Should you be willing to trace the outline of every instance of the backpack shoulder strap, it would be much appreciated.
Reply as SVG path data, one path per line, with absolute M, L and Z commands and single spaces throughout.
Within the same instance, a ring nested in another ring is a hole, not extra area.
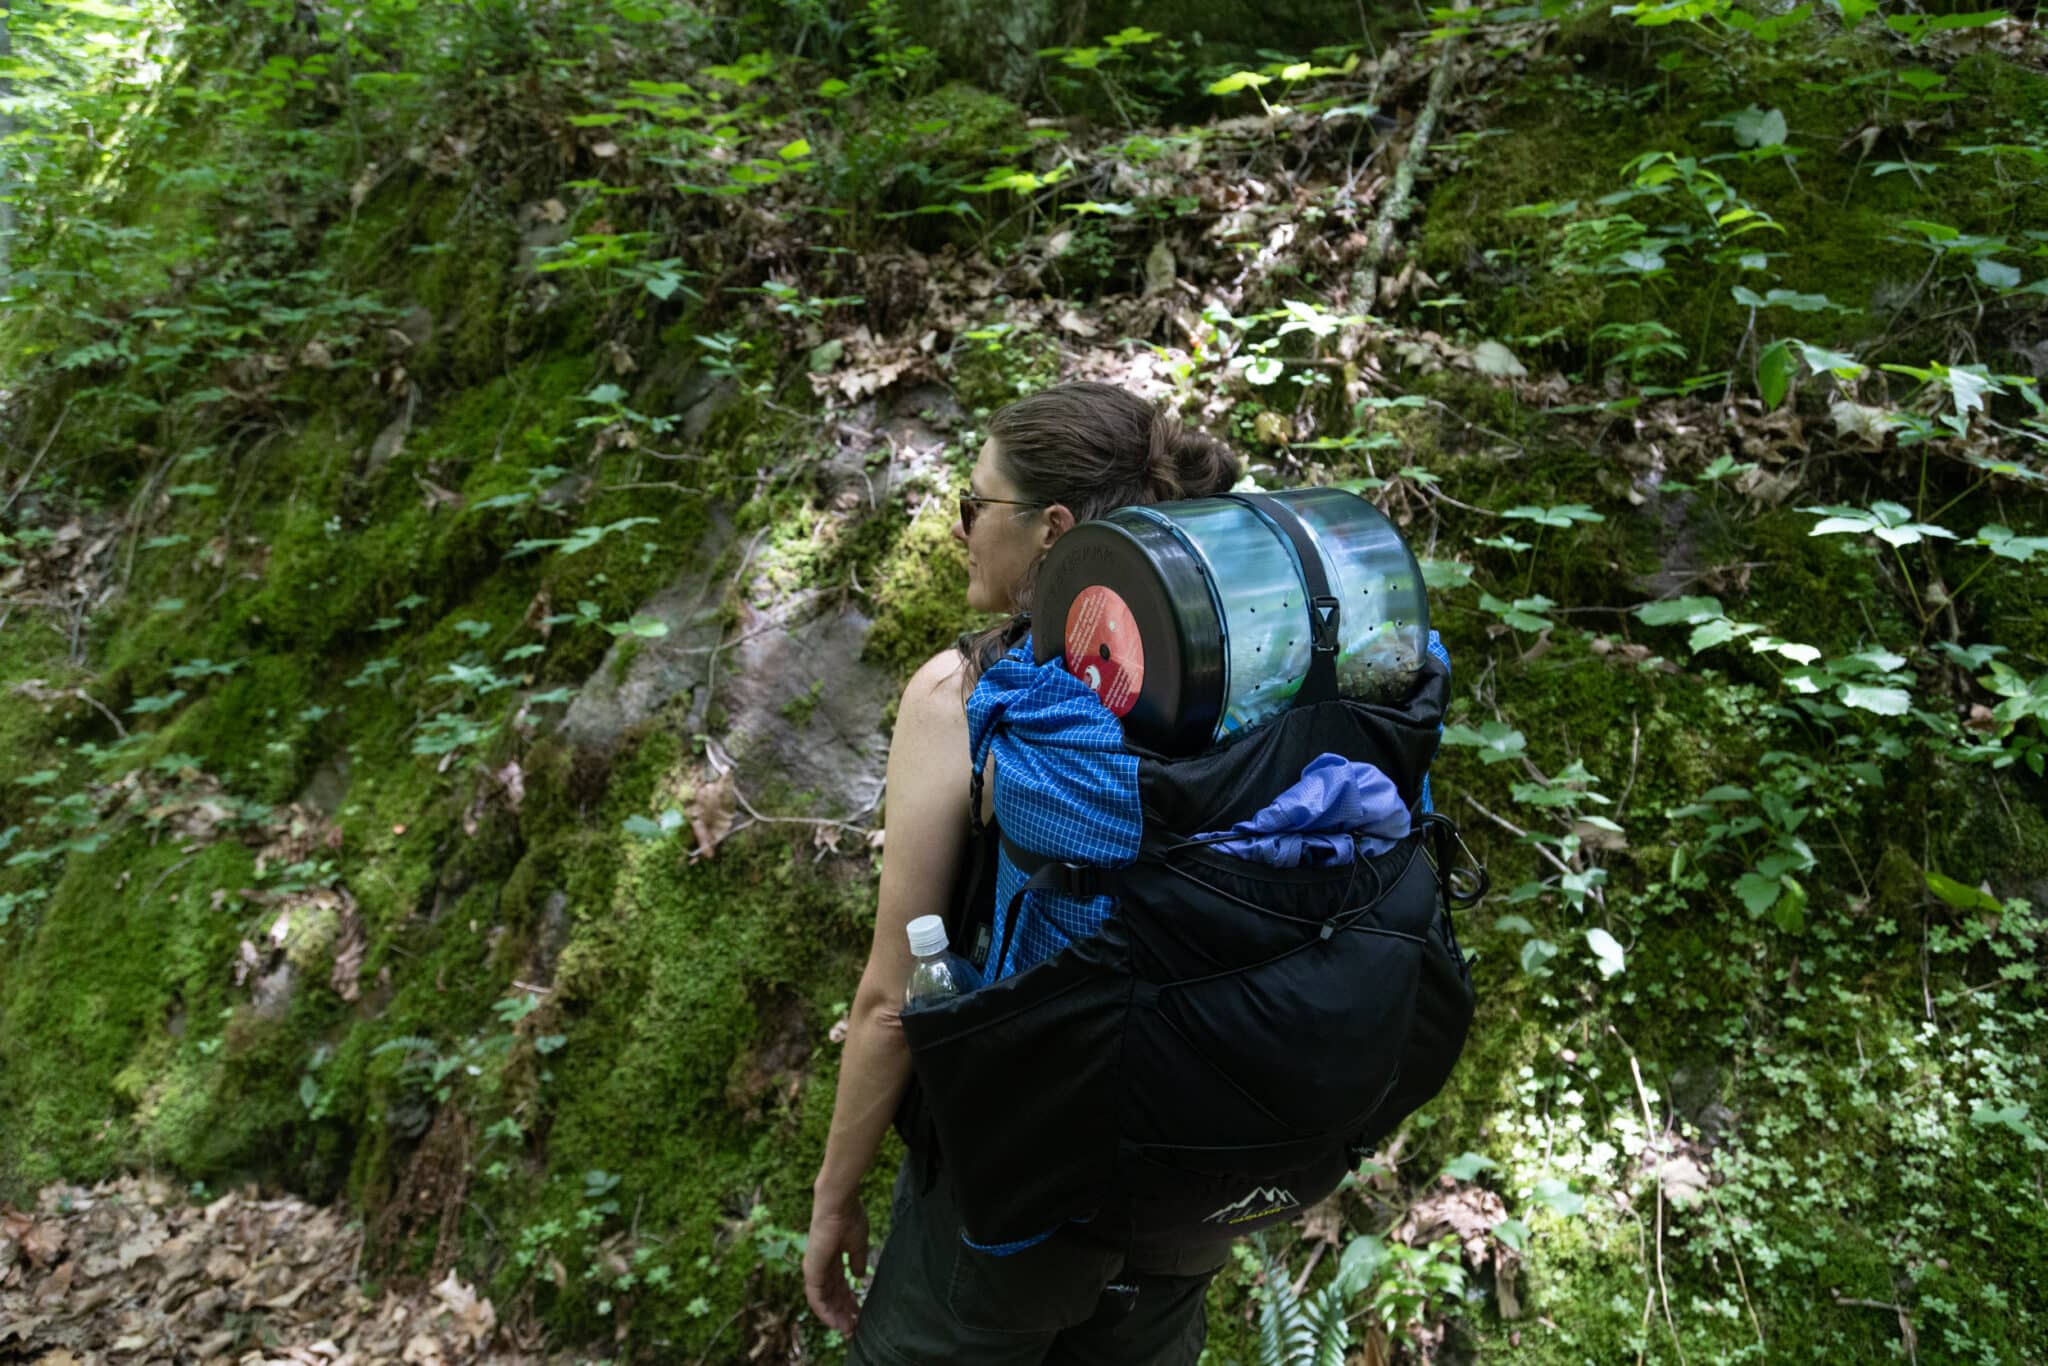
M 971 832 L 945 911 L 949 941 L 958 946 L 979 970 L 984 966 L 992 939 L 1001 836 L 998 826 L 992 821 Z

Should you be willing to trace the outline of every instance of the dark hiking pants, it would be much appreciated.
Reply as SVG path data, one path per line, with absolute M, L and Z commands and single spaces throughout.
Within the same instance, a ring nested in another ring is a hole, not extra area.
M 849 1366 L 1195 1366 L 1206 1336 L 1206 1289 L 1228 1252 L 1218 1245 L 1183 1254 L 1150 1254 L 1141 1265 L 1127 1265 L 1122 1251 L 1063 1234 L 1006 1257 L 991 1256 L 961 1242 L 959 1218 L 941 1180 L 922 1196 L 912 1192 L 907 1171 L 897 1181 L 891 1228 L 847 1358 Z

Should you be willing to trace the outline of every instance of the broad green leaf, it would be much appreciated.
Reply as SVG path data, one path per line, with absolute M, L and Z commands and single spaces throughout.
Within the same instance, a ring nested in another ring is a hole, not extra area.
M 1780 875 L 1781 894 L 1771 908 L 1770 914 L 1774 924 L 1785 933 L 1797 933 L 1804 927 L 1804 913 L 1808 900 L 1806 891 L 1799 882 L 1788 874 Z
M 1837 689 L 1837 696 L 1846 705 L 1886 716 L 1899 716 L 1907 713 L 1911 704 L 1910 694 L 1903 688 L 1876 687 L 1845 683 Z
M 1503 217 L 1510 218 L 1525 217 L 1539 219 L 1550 219 L 1567 217 L 1576 212 L 1580 202 L 1576 200 L 1561 201 L 1546 201 L 1518 206 L 1505 211 Z
M 1526 737 L 1518 730 L 1497 720 L 1486 722 L 1477 730 L 1465 725 L 1446 726 L 1440 739 L 1442 744 L 1478 748 L 1482 764 L 1493 764 L 1518 757 L 1526 748 Z
M 1867 510 L 1840 506 L 1808 506 L 1800 510 L 1823 518 L 1808 534 L 1812 536 L 1834 534 L 1871 534 L 1894 546 L 1912 545 L 1928 538 L 1955 539 L 1955 533 L 1937 525 L 1913 522 L 1911 510 L 1898 503 L 1880 500 Z
M 1894 673 L 1907 663 L 1906 657 L 1881 648 L 1857 652 L 1847 658 L 1869 667 L 1881 673 Z
M 1565 1181 L 1555 1178 L 1547 1178 L 1536 1183 L 1531 1191 L 1531 1200 L 1558 1216 L 1566 1218 L 1576 1217 L 1584 1212 L 1586 1205 L 1585 1198 L 1573 1191 Z
M 1865 373 L 1866 368 L 1851 355 L 1821 347 L 1795 339 L 1791 343 L 1798 348 L 1806 364 L 1816 374 L 1827 372 L 1843 379 L 1853 379 Z
M 1975 542 L 1990 550 L 1994 555 L 2027 563 L 2037 554 L 2048 554 L 2048 537 L 2017 537 L 2009 528 L 1996 524 L 1980 528 Z
M 1756 623 L 1738 623 L 1723 617 L 1705 622 L 1695 627 L 1688 637 L 1688 647 L 1694 654 L 1760 630 Z
M 1779 877 L 1768 877 L 1756 872 L 1748 872 L 1737 879 L 1733 889 L 1753 917 L 1759 917 L 1772 908 L 1783 894 L 1783 888 Z
M 1980 1103 L 1973 1108 L 1969 1121 L 1974 1125 L 2003 1127 L 2025 1139 L 2028 1150 L 2036 1152 L 2048 1151 L 2048 1145 L 2028 1121 L 2030 1107 L 2024 1102 L 2001 1107 Z
M 1777 409 L 1789 390 L 1793 369 L 1789 342 L 1780 339 L 1766 347 L 1758 358 L 1758 377 L 1759 393 L 1767 409 Z
M 2012 18 L 2012 12 L 2004 9 L 1945 14 L 1931 17 L 1927 22 L 1925 31 L 1932 32 L 1988 27 Z
M 1910 219 L 1899 221 L 1898 227 L 1905 230 L 1918 232 L 1934 241 L 1952 241 L 1961 235 L 1960 230 L 1950 225 L 1925 220 Z
M 1577 522 L 1604 522 L 1604 516 L 1583 504 L 1567 504 L 1550 507 L 1522 505 L 1508 509 L 1500 515 L 1510 519 L 1532 521 L 1547 527 L 1568 527 Z
M 1722 616 L 1724 611 L 1718 599 L 1713 597 L 1694 596 L 1646 603 L 1636 608 L 1636 614 L 1646 625 L 1695 624 Z
M 2004 909 L 1998 899 L 1977 888 L 1930 870 L 1922 873 L 1929 890 L 1947 904 L 1959 910 L 1981 910 L 1997 913 Z
M 1425 584 L 1430 590 L 1446 591 L 1462 587 L 1470 582 L 1474 571 L 1472 566 L 1459 561 L 1451 560 L 1424 559 L 1420 562 Z
M 1446 1163 L 1444 1172 L 1459 1181 L 1473 1181 L 1482 1171 L 1499 1169 L 1499 1163 L 1491 1158 L 1467 1151 Z
M 1985 393 L 2005 392 L 1991 377 L 1987 368 L 1982 365 L 1937 366 L 1933 367 L 1938 379 L 1950 393 L 1957 415 L 1965 418 L 1973 411 L 1983 411 Z
M 782 145 L 778 150 L 778 156 L 785 161 L 796 161 L 810 154 L 811 146 L 806 139 L 799 138 Z
M 1595 927 L 1586 932 L 1586 940 L 1595 956 L 1597 965 L 1603 978 L 1610 978 L 1625 971 L 1625 952 L 1619 942 L 1604 928 Z
M 2002 290 L 2015 288 L 2022 282 L 2023 274 L 2017 267 L 1986 257 L 1979 257 L 1975 263 L 1975 272 L 1978 280 L 1985 285 Z
M 1540 631 L 1551 627 L 1553 623 L 1538 613 L 1555 605 L 1549 598 L 1539 595 L 1516 600 L 1512 603 L 1505 602 L 1489 593 L 1483 593 L 1480 604 L 1482 609 L 1495 614 L 1510 627 L 1517 630 Z
M 1271 77 L 1254 71 L 1240 70 L 1222 78 L 1207 87 L 1207 92 L 1213 95 L 1229 95 L 1245 89 L 1263 86 L 1271 81 Z
M 1799 312 L 1835 311 L 1847 313 L 1861 311 L 1845 305 L 1836 304 L 1824 294 L 1806 293 L 1780 289 L 1772 289 L 1764 296 L 1765 306 L 1787 308 Z
M 1360 1235 L 1349 1242 L 1340 1258 L 1334 1283 L 1346 1298 L 1360 1294 L 1372 1286 L 1378 1278 L 1378 1273 L 1387 1256 L 1387 1249 L 1383 1239 L 1370 1235 Z
M 683 813 L 673 807 L 663 811 L 657 819 L 639 815 L 629 816 L 622 824 L 622 829 L 627 833 L 643 838 L 661 838 L 681 828 L 684 823 Z
M 1535 975 L 1547 973 L 1547 963 L 1558 955 L 1557 946 L 1542 938 L 1530 938 L 1523 944 L 1520 955 L 1521 966 L 1525 972 Z
M 1753 105 L 1731 116 L 1730 126 L 1738 145 L 1747 148 L 1778 146 L 1784 143 L 1788 134 L 1786 117 L 1778 109 L 1762 110 Z
M 625 622 L 604 624 L 604 630 L 616 636 L 628 635 L 645 638 L 665 638 L 670 629 L 667 623 L 657 618 L 637 615 Z
M 1521 378 L 1527 375 L 1527 369 L 1507 346 L 1497 341 L 1488 340 L 1480 342 L 1473 350 L 1471 358 L 1474 369 L 1484 375 L 1507 378 Z

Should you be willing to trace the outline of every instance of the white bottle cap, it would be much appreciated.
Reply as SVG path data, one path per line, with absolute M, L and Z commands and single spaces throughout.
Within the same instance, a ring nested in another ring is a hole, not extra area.
M 913 919 L 907 924 L 909 944 L 914 956 L 927 957 L 942 953 L 948 948 L 948 936 L 943 918 L 936 915 L 925 915 Z

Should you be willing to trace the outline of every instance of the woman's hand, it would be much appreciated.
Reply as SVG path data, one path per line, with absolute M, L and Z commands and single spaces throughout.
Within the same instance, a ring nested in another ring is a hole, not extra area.
M 803 1266 L 806 1296 L 810 1306 L 824 1324 L 844 1334 L 852 1334 L 859 1316 L 859 1304 L 848 1281 L 842 1255 L 849 1260 L 856 1276 L 865 1277 L 869 1245 L 869 1223 L 857 1193 L 837 1202 L 815 1198 Z

